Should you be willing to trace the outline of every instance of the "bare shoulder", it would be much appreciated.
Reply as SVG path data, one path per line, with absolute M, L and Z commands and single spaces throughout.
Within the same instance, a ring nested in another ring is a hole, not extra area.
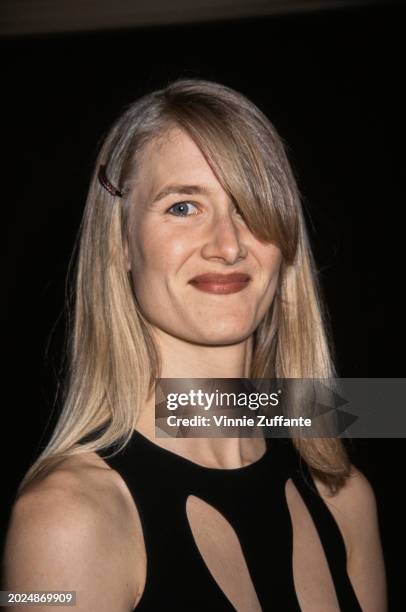
M 135 581 L 129 570 L 129 555 L 133 554 L 130 548 L 128 534 L 130 516 L 118 473 L 113 470 L 95 453 L 85 453 L 65 460 L 38 482 L 29 487 L 15 502 L 11 513 L 5 545 L 3 563 L 3 581 L 7 590 L 76 590 L 76 609 L 80 611 L 91 610 L 127 612 L 133 608 Z
M 377 502 L 374 490 L 369 480 L 357 467 L 351 464 L 351 472 L 343 487 L 336 494 L 332 495 L 324 484 L 313 476 L 315 484 L 320 494 L 333 516 L 343 536 L 347 554 L 347 570 L 351 581 L 363 607 L 366 612 L 386 612 L 387 608 L 386 580 L 384 559 L 379 528 L 379 522 Z

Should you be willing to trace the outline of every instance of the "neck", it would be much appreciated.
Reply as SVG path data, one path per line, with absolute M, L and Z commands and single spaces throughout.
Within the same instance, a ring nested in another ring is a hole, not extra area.
M 159 349 L 162 362 L 161 378 L 194 378 L 198 379 L 241 378 L 249 378 L 252 358 L 253 340 L 252 335 L 236 344 L 226 345 L 197 345 L 172 336 L 161 331 L 154 330 L 154 337 Z M 263 438 L 218 437 L 196 438 L 155 437 L 155 394 L 153 393 L 147 400 L 137 423 L 136 429 L 159 445 L 203 465 L 216 468 L 238 468 L 253 462 L 263 454 L 265 445 Z
M 162 359 L 161 378 L 247 378 L 250 374 L 253 346 L 253 335 L 234 344 L 224 345 L 199 345 L 173 336 L 159 330 L 154 330 L 153 335 Z

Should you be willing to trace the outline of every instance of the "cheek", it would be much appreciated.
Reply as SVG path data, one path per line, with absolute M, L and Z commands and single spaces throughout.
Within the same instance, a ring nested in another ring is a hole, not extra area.
M 261 266 L 267 275 L 270 282 L 273 278 L 278 276 L 280 268 L 282 261 L 282 255 L 281 251 L 277 246 L 272 244 L 264 248 L 258 252 L 258 257 L 262 264 Z
M 264 256 L 261 261 L 262 277 L 262 283 L 263 299 L 266 301 L 273 300 L 279 281 L 282 260 L 282 256 L 281 252 L 278 248 L 273 246 L 271 249 L 263 253 Z
M 175 273 L 181 266 L 187 257 L 190 250 L 190 241 L 185 239 L 185 235 L 177 237 L 173 232 L 170 232 L 163 227 L 156 231 L 156 227 L 150 228 L 146 225 L 139 227 L 138 232 L 133 233 L 132 264 L 133 275 L 139 282 L 152 280 L 151 275 L 158 277 L 166 276 L 170 273 Z

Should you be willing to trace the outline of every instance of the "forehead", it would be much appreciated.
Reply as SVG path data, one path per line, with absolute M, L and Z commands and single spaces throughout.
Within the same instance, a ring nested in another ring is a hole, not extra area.
M 140 157 L 138 171 L 138 194 L 145 197 L 151 197 L 168 182 L 175 183 L 203 183 L 215 187 L 219 185 L 216 177 L 199 148 L 188 134 L 179 128 L 171 128 L 162 135 L 151 140 L 144 148 Z

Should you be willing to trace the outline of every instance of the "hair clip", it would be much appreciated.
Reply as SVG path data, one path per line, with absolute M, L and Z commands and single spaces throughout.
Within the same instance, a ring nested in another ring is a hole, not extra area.
M 108 179 L 106 175 L 106 164 L 100 164 L 98 174 L 98 178 L 101 184 L 111 195 L 119 197 L 123 197 L 123 192 L 114 186 Z

